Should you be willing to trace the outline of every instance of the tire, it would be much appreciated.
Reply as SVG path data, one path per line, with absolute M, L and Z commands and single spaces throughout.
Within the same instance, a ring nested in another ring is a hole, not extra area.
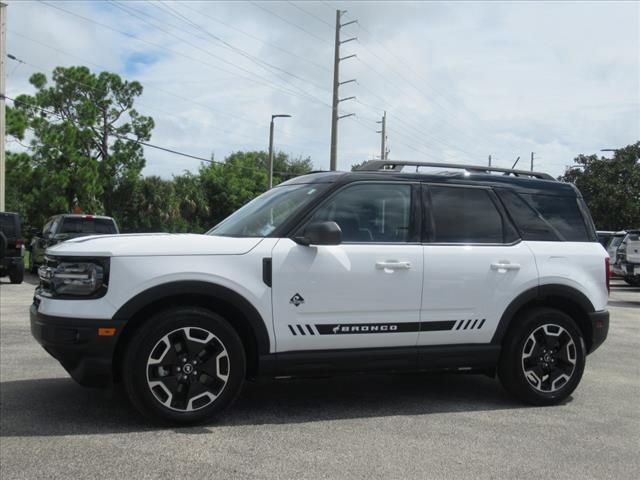
M 505 389 L 521 401 L 534 405 L 553 405 L 562 402 L 574 391 L 581 379 L 585 367 L 586 351 L 585 344 L 582 334 L 573 320 L 563 312 L 550 308 L 536 308 L 525 312 L 514 320 L 513 328 L 509 330 L 504 340 L 502 351 L 498 366 L 498 375 Z
M 224 318 L 206 309 L 191 307 L 177 307 L 155 314 L 134 335 L 126 350 L 121 372 L 125 390 L 131 402 L 143 415 L 161 424 L 191 425 L 209 422 L 236 399 L 241 389 L 246 374 L 246 358 L 242 343 L 237 333 Z
M 23 263 L 19 263 L 13 268 L 11 270 L 9 274 L 10 282 L 13 284 L 19 284 L 23 282 L 24 276 L 24 265 Z
M 631 276 L 629 275 L 624 277 L 624 281 L 630 285 L 636 287 L 640 286 L 640 276 Z
M 35 274 L 37 273 L 37 266 L 34 261 L 34 257 L 33 250 L 29 250 L 29 260 L 28 265 L 29 265 L 28 269 L 30 273 Z

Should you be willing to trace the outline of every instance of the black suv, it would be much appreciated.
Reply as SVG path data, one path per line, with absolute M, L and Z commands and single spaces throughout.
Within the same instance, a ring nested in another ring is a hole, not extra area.
M 115 234 L 119 233 L 117 225 L 114 219 L 110 217 L 81 214 L 59 214 L 48 219 L 41 232 L 38 230 L 34 231 L 34 236 L 30 245 L 29 269 L 32 273 L 36 272 L 38 265 L 44 264 L 44 253 L 47 248 L 63 241 L 73 238 L 92 235 Z
M 24 245 L 21 236 L 21 227 L 19 215 L 16 213 L 0 212 L 0 277 L 8 275 L 10 279 L 11 283 L 18 284 L 23 281 L 24 273 L 24 265 L 23 261 L 24 251 Z

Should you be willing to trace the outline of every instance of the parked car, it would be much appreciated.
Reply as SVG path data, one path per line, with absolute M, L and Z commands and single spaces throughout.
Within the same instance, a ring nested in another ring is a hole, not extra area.
M 603 247 L 607 248 L 607 245 L 610 241 L 613 236 L 616 232 L 612 231 L 602 231 L 598 230 L 597 233 L 597 237 L 598 241 Z
M 617 258 L 617 252 L 618 248 L 622 242 L 627 233 L 624 229 L 623 231 L 614 232 L 609 238 L 608 242 L 605 247 L 610 258 L 610 267 L 612 272 L 614 272 L 616 264 Z
M 616 256 L 616 261 L 614 265 L 614 273 L 623 277 L 626 282 L 633 286 L 640 286 L 640 230 L 628 230 L 626 234 L 617 249 Z
M 41 231 L 37 230 L 34 231 L 34 236 L 30 244 L 29 269 L 32 273 L 36 273 L 37 267 L 44 262 L 44 253 L 47 248 L 61 242 L 69 239 L 93 235 L 98 235 L 119 234 L 118 226 L 112 217 L 78 214 L 59 214 L 48 219 Z
M 0 277 L 9 276 L 10 282 L 14 284 L 18 284 L 22 283 L 24 275 L 24 246 L 21 234 L 21 225 L 18 213 L 0 212 Z
M 204 235 L 186 234 L 121 235 L 106 238 L 72 239 L 49 248 L 30 312 L 32 334 L 80 384 L 104 386 L 121 380 L 131 402 L 142 413 L 162 422 L 189 424 L 207 421 L 233 402 L 247 378 L 322 375 L 371 371 L 440 370 L 497 374 L 505 388 L 523 402 L 538 405 L 558 404 L 570 396 L 580 381 L 588 355 L 602 344 L 608 333 L 608 256 L 597 240 L 595 228 L 583 198 L 573 184 L 557 182 L 548 174 L 496 168 L 436 164 L 444 173 L 404 173 L 402 169 L 435 166 L 417 162 L 370 161 L 357 171 L 315 173 L 288 180 L 248 203 Z

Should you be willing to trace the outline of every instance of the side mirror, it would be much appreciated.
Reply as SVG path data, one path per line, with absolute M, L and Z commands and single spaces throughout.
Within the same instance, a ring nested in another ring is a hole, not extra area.
M 339 245 L 342 240 L 342 233 L 338 223 L 331 221 L 326 221 L 324 222 L 315 222 L 307 225 L 303 232 L 302 236 L 295 237 L 293 240 L 302 245 L 308 246 L 313 245 Z
M 41 229 L 35 227 L 31 227 L 29 231 L 32 236 L 39 236 L 41 233 Z

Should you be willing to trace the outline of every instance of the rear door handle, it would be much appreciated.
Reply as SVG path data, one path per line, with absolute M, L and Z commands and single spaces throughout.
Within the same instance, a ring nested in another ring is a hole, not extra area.
M 411 268 L 411 263 L 407 261 L 380 261 L 375 264 L 377 269 L 388 270 L 407 270 Z
M 512 263 L 504 261 L 499 262 L 491 263 L 491 268 L 492 270 L 496 270 L 500 272 L 505 272 L 509 270 L 519 270 L 520 268 L 520 264 Z

